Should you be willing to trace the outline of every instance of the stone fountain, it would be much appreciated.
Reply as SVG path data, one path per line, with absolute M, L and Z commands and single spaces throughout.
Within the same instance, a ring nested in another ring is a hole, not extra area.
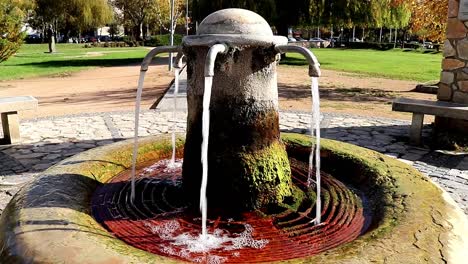
M 239 9 L 226 9 L 208 16 L 201 24 L 197 35 L 184 38 L 182 47 L 161 48 L 166 52 L 182 52 L 187 58 L 188 92 L 187 134 L 177 138 L 176 157 L 183 160 L 183 168 L 170 168 L 167 161 L 172 154 L 170 137 L 156 136 L 141 139 L 139 143 L 135 185 L 131 185 L 132 142 L 125 141 L 87 151 L 57 164 L 21 190 L 6 208 L 0 219 L 0 263 L 176 263 L 188 261 L 210 263 L 265 263 L 289 261 L 287 263 L 422 263 L 462 263 L 466 255 L 468 227 L 466 217 L 448 195 L 422 175 L 407 165 L 373 151 L 337 141 L 323 140 L 321 150 L 323 184 L 321 188 L 321 224 L 314 223 L 317 197 L 314 186 L 308 183 L 308 162 L 313 140 L 305 135 L 280 133 L 276 71 L 277 55 L 282 52 L 298 51 L 306 56 L 310 63 L 309 76 L 320 76 L 319 63 L 308 50 L 287 47 L 287 38 L 274 36 L 265 20 L 255 13 Z M 206 250 L 189 241 L 200 234 L 202 223 L 199 210 L 200 190 L 202 179 L 202 142 L 204 77 L 213 77 L 209 133 L 208 170 L 208 231 L 223 244 Z M 221 45 L 218 57 L 209 56 L 213 45 Z M 136 195 L 130 196 L 133 187 Z

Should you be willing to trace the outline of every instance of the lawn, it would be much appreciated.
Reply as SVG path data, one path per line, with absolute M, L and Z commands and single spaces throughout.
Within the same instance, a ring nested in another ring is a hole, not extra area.
M 48 76 L 55 75 L 60 76 L 85 69 L 102 66 L 113 66 L 140 63 L 149 50 L 145 47 L 121 48 L 84 48 L 82 44 L 57 44 L 57 53 L 51 54 L 45 52 L 49 50 L 46 44 L 24 44 L 15 56 L 0 64 L 0 80 L 7 80 L 41 76 L 47 75 Z
M 57 44 L 57 53 L 53 54 L 45 53 L 48 49 L 46 44 L 36 44 L 30 45 L 26 44 L 22 46 L 18 53 L 7 61 L 0 64 L 0 80 L 6 80 L 42 76 L 61 76 L 92 67 L 126 65 L 140 63 L 148 51 L 146 47 L 120 48 L 84 48 L 82 44 Z M 405 51 L 398 49 L 386 51 L 338 49 L 313 49 L 321 64 L 323 69 L 327 69 L 348 72 L 359 73 L 365 76 L 375 76 L 393 79 L 412 80 L 423 82 L 439 80 L 440 68 L 442 56 L 438 54 L 424 54 L 419 52 Z M 287 58 L 280 63 L 288 65 L 305 65 L 306 61 L 299 54 L 288 54 Z
M 349 49 L 311 49 L 321 64 L 323 69 L 327 69 L 348 72 L 359 73 L 366 76 L 381 77 L 393 79 L 410 80 L 426 82 L 438 80 L 440 75 L 442 54 L 425 54 L 420 52 L 408 51 L 397 49 L 386 51 Z M 305 65 L 306 61 L 298 54 L 288 54 L 286 58 L 280 63 L 288 65 Z

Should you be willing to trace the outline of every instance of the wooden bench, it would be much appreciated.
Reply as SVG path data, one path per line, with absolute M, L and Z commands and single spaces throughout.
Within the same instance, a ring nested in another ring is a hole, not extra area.
M 409 112 L 413 113 L 411 126 L 410 131 L 410 144 L 421 145 L 421 136 L 423 124 L 424 116 L 425 114 L 437 116 L 457 119 L 468 120 L 468 105 L 452 103 L 450 102 L 436 101 L 420 100 L 404 98 L 399 98 L 393 101 L 392 108 L 393 111 L 405 112 Z
M 5 144 L 14 144 L 20 142 L 19 120 L 18 111 L 29 110 L 33 110 L 37 108 L 38 104 L 37 99 L 31 96 L 19 96 L 15 97 L 0 97 L 0 113 L 2 126 L 3 130 L 3 134 L 4 138 L 0 140 L 0 143 Z

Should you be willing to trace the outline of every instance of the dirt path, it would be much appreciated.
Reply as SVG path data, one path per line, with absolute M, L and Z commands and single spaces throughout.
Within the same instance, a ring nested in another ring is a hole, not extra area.
M 30 118 L 50 116 L 56 116 L 92 112 L 100 112 L 130 110 L 134 109 L 136 92 L 139 72 L 139 65 L 132 66 L 108 67 L 93 69 L 80 72 L 64 77 L 46 77 L 4 82 L 0 82 L 0 97 L 9 96 L 31 95 L 35 97 L 39 100 L 39 108 L 35 111 L 26 111 L 22 113 L 22 118 Z M 148 71 L 143 92 L 142 109 L 148 109 L 169 85 L 174 76 L 167 69 L 167 65 L 163 65 L 163 61 L 158 60 L 156 65 L 152 66 Z
M 0 97 L 8 96 L 31 95 L 37 97 L 40 103 L 38 110 L 21 113 L 24 118 L 29 118 L 64 115 L 91 112 L 99 112 L 133 110 L 139 71 L 139 65 L 129 66 L 99 68 L 80 72 L 64 77 L 47 77 L 4 82 L 0 82 Z M 411 114 L 391 112 L 391 101 L 395 98 L 401 96 L 414 98 L 435 100 L 435 95 L 416 93 L 410 91 L 416 86 L 417 82 L 364 77 L 356 74 L 324 70 L 323 76 L 320 80 L 320 90 L 322 111 L 404 119 L 411 119 Z M 310 96 L 310 79 L 307 75 L 307 67 L 280 66 L 278 72 L 280 105 L 281 109 L 290 110 L 310 111 L 311 107 Z M 173 78 L 162 58 L 148 71 L 143 94 L 142 109 L 148 109 L 167 87 Z M 426 121 L 432 121 L 429 117 Z
M 411 119 L 411 114 L 396 112 L 391 112 L 391 103 L 394 98 L 399 97 L 406 97 L 418 99 L 437 100 L 435 95 L 412 92 L 418 82 L 410 81 L 393 80 L 381 78 L 364 77 L 357 74 L 325 70 L 322 70 L 323 75 L 320 79 L 320 85 L 321 107 L 324 112 L 346 113 L 369 116 L 373 116 L 403 119 Z M 280 66 L 278 72 L 280 107 L 286 110 L 295 110 L 310 111 L 311 105 L 310 79 L 307 74 L 307 69 L 304 67 Z M 425 122 L 431 122 L 430 116 Z

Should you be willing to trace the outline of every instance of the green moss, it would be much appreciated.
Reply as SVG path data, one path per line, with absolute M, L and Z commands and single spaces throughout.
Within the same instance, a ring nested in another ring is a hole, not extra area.
M 293 185 L 292 189 L 291 196 L 285 197 L 285 198 L 280 205 L 283 207 L 288 209 L 292 211 L 297 211 L 301 204 L 305 202 L 305 200 L 308 200 L 312 202 L 315 201 L 315 196 L 316 198 L 315 192 L 305 193 L 299 188 L 297 186 Z
M 238 154 L 242 165 L 246 171 L 242 172 L 243 179 L 240 181 L 248 186 L 243 187 L 251 191 L 252 197 L 250 198 L 256 209 L 271 204 L 275 204 L 282 203 L 286 197 L 294 196 L 291 189 L 291 171 L 289 162 L 285 148 L 281 143 L 277 142 L 272 144 L 269 146 L 258 151 Z
M 106 182 L 119 173 L 131 168 L 132 153 L 134 149 L 124 146 L 112 152 L 102 156 L 99 161 L 88 163 L 82 168 L 84 175 L 94 179 L 102 183 Z M 172 143 L 170 137 L 160 137 L 160 140 L 140 143 L 138 151 L 137 166 L 151 161 L 170 158 L 172 154 Z M 182 138 L 177 138 L 176 145 L 177 150 L 176 155 L 178 157 L 182 157 L 184 141 Z

